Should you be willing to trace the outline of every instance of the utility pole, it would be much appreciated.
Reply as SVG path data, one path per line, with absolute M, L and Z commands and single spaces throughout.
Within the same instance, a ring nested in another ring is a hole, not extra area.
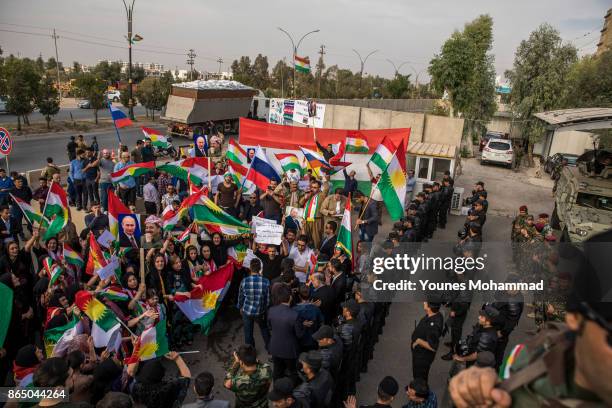
M 365 58 L 362 58 L 361 54 L 357 51 L 358 50 L 353 49 L 353 52 L 357 55 L 360 60 L 360 69 L 359 90 L 359 94 L 361 95 L 362 84 L 364 67 L 367 60 L 371 55 L 377 52 L 378 52 L 378 50 L 374 50 L 367 54 Z
M 215 61 L 219 63 L 219 68 L 218 72 L 219 76 L 220 77 L 222 65 L 223 64 L 223 60 L 222 57 L 220 57 Z
M 60 37 L 56 35 L 56 31 L 54 28 L 52 38 L 54 39 L 55 53 L 56 65 L 58 90 L 59 92 L 59 99 L 61 103 L 61 83 L 59 65 L 58 51 L 57 44 L 57 39 Z
M 281 96 L 284 100 L 284 80 L 283 67 L 285 64 L 285 58 L 283 58 L 282 63 L 280 67 L 281 73 L 280 71 L 281 79 Z
M 195 57 L 197 56 L 195 53 L 194 49 L 189 49 L 189 51 L 187 54 L 188 59 L 186 60 L 187 65 L 190 65 L 190 70 L 189 77 L 190 81 L 192 80 L 193 66 L 195 62 Z
M 317 65 L 318 83 L 317 98 L 320 99 L 321 89 L 322 74 L 323 66 L 323 56 L 326 54 L 325 49 L 325 45 L 321 45 L 320 47 L 319 54 L 320 56 L 319 61 Z
M 133 92 L 132 69 L 132 45 L 134 41 L 138 41 L 142 40 L 142 37 L 138 36 L 133 37 L 132 23 L 133 19 L 133 12 L 135 0 L 132 0 L 131 5 L 128 7 L 126 0 L 123 0 L 124 6 L 126 11 L 127 21 L 127 36 L 129 61 L 128 62 L 128 105 L 129 115 L 130 119 L 135 120 L 133 105 L 134 107 Z

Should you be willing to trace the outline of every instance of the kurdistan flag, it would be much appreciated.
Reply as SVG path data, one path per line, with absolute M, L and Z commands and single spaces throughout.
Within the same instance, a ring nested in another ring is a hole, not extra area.
M 254 183 L 250 180 L 246 180 L 246 176 L 248 169 L 241 164 L 229 160 L 227 161 L 228 167 L 228 171 L 231 175 L 237 185 L 243 187 L 243 194 L 250 194 L 256 191 L 256 187 Z
M 404 214 L 406 187 L 406 152 L 403 139 L 392 157 L 390 163 L 382 174 L 377 186 L 386 205 L 392 220 L 396 221 L 402 218 Z
M 146 329 L 141 333 L 134 347 L 132 355 L 129 359 L 129 365 L 138 361 L 144 361 L 163 356 L 169 352 L 168 338 L 166 332 L 166 320 L 159 320 L 157 324 Z
M 68 201 L 66 193 L 60 185 L 60 184 L 52 181 L 49 190 L 45 203 L 43 216 L 50 220 L 52 220 L 43 237 L 44 242 L 45 241 L 55 236 L 67 225 L 69 217 Z
M 309 73 L 311 68 L 310 67 L 310 62 L 309 57 L 300 57 L 294 54 L 295 66 L 296 71 L 303 73 Z
M 287 173 L 294 168 L 301 175 L 303 175 L 304 171 L 297 156 L 292 153 L 277 153 L 275 155 L 279 162 L 284 172 Z
M 225 236 L 234 236 L 249 233 L 250 227 L 226 212 L 217 205 L 205 195 L 196 193 L 199 195 L 198 199 L 192 207 L 193 213 L 193 221 L 204 226 L 210 234 L 218 232 Z
M 226 158 L 229 160 L 242 165 L 247 162 L 247 156 L 245 150 L 241 147 L 231 138 L 228 143 L 228 149 L 226 153 Z
M 84 261 L 80 254 L 69 246 L 67 243 L 63 243 L 63 257 L 65 261 L 69 264 L 76 266 L 80 268 L 84 266 Z
M 223 266 L 211 274 L 201 277 L 196 288 L 186 294 L 179 294 L 175 295 L 175 303 L 179 308 L 192 323 L 200 325 L 203 333 L 208 334 L 215 316 L 218 308 L 231 282 L 234 270 L 234 264 L 230 263 Z
M 134 163 L 123 167 L 120 169 L 110 174 L 112 183 L 117 183 L 125 180 L 131 177 L 137 177 L 146 174 L 155 170 L 155 161 L 150 161 L 148 162 Z
M 10 195 L 13 200 L 19 207 L 24 214 L 27 220 L 31 225 L 35 221 L 44 227 L 49 226 L 46 220 L 43 221 L 43 218 L 41 213 L 33 208 L 30 203 L 23 200 L 11 194 Z
M 349 259 L 352 259 L 352 246 L 351 207 L 351 198 L 349 194 L 345 207 L 339 231 L 337 237 L 336 248 L 342 251 L 346 254 Z
M 369 153 L 369 147 L 366 139 L 356 136 L 347 136 L 345 143 L 345 153 Z
M 166 149 L 170 147 L 170 143 L 167 138 L 163 135 L 161 131 L 146 127 L 141 127 L 142 130 L 145 137 L 150 140 L 152 145 L 159 148 Z
M 107 347 L 112 341 L 114 332 L 120 329 L 120 324 L 114 312 L 87 291 L 81 290 L 75 294 L 75 303 L 80 310 L 92 321 L 92 326 L 91 333 L 96 347 Z
M 394 143 L 385 136 L 381 143 L 376 149 L 370 160 L 373 163 L 379 168 L 380 172 L 384 172 L 391 160 L 396 149 Z
M 201 185 L 208 181 L 208 176 L 209 172 L 208 169 L 210 166 L 209 159 L 205 157 L 195 157 L 193 158 L 189 158 L 167 163 L 157 166 L 157 170 L 167 172 L 167 173 L 177 177 L 184 181 L 187 181 L 188 177 L 191 182 L 197 185 Z
M 63 357 L 65 352 L 68 347 L 70 342 L 78 335 L 84 333 L 82 322 L 74 316 L 73 316 L 72 320 L 65 325 L 46 330 L 44 333 L 44 343 L 47 357 Z

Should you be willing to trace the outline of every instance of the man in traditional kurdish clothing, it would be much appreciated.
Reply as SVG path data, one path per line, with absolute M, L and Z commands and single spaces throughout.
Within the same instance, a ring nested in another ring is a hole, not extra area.
M 320 244 L 323 231 L 323 214 L 319 211 L 325 197 L 325 193 L 321 191 L 321 183 L 317 180 L 312 180 L 310 186 L 310 190 L 302 199 L 300 205 L 305 207 L 305 220 L 304 231 L 310 238 L 313 243 L 313 247 L 318 248 Z

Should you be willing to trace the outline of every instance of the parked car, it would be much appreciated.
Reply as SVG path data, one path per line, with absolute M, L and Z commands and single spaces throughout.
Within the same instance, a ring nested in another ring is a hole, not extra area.
M 489 131 L 482 137 L 481 137 L 479 145 L 479 151 L 482 152 L 489 139 L 491 138 L 508 139 L 508 135 L 505 134 L 501 132 L 497 132 Z
M 91 109 L 91 104 L 89 100 L 84 100 L 78 103 L 78 107 L 81 109 Z
M 7 99 L 3 97 L 0 97 L 0 113 L 7 113 Z
M 480 161 L 481 165 L 488 162 L 504 164 L 511 169 L 514 162 L 514 153 L 512 144 L 509 140 L 497 138 L 490 138 L 487 142 L 483 149 Z
M 566 153 L 557 153 L 548 157 L 544 164 L 544 171 L 547 173 L 551 173 L 551 177 L 554 169 L 564 158 L 568 160 L 568 166 L 575 166 L 578 155 Z
M 115 90 L 113 91 L 108 91 L 106 95 L 108 101 L 116 102 L 120 101 L 121 96 L 121 92 L 119 90 Z

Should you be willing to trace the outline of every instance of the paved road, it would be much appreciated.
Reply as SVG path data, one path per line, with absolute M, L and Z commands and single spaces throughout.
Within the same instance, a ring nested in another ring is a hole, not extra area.
M 74 120 L 94 120 L 94 113 L 92 109 L 69 108 L 61 108 L 57 115 L 55 115 L 53 119 L 57 121 Z M 6 124 L 11 123 L 17 123 L 17 117 L 11 114 L 0 113 L 0 123 Z M 45 118 L 37 110 L 30 115 L 30 122 L 44 122 Z M 140 105 L 134 106 L 134 112 L 136 116 L 145 115 L 145 108 Z M 110 117 L 110 113 L 108 109 L 100 109 L 98 113 L 99 118 Z M 127 112 L 127 109 L 121 105 L 114 104 L 126 112 Z
M 66 150 L 66 146 L 69 141 L 69 136 L 76 133 L 61 132 L 40 135 L 24 136 L 18 136 L 14 138 L 14 143 L 13 150 L 9 158 L 11 170 L 23 172 L 34 169 L 43 168 L 46 164 L 46 157 L 53 157 L 56 164 L 60 165 L 69 163 Z M 100 148 L 118 148 L 118 142 L 117 135 L 113 127 L 108 129 L 100 130 L 84 133 L 86 143 L 90 144 L 93 136 L 96 136 Z M 128 128 L 120 129 L 120 133 L 123 143 L 131 147 L 134 146 L 137 139 L 142 138 L 142 133 L 139 127 Z M 175 144 L 185 144 L 190 142 L 186 139 L 182 140 L 176 140 Z M 163 125 L 154 125 L 153 127 L 165 131 L 166 127 Z M 0 159 L 0 165 L 5 166 L 4 161 Z

